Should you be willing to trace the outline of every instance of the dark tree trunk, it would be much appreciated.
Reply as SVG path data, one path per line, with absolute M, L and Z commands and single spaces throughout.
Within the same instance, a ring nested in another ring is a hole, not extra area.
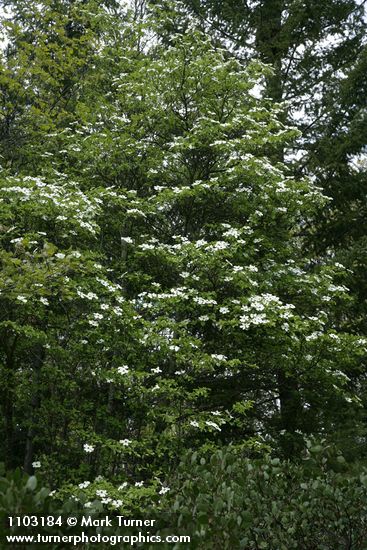
M 16 366 L 15 353 L 18 337 L 13 338 L 13 339 L 5 337 L 4 340 L 8 342 L 8 344 L 5 349 L 5 361 L 2 384 L 2 398 L 1 400 L 4 419 L 4 428 L 5 432 L 4 437 L 4 460 L 6 468 L 9 469 L 13 468 L 15 464 L 14 441 L 14 427 L 15 377 Z
M 282 62 L 286 54 L 286 46 L 282 37 L 282 22 L 283 0 L 263 0 L 258 12 L 256 36 L 257 49 L 263 62 L 271 65 L 274 74 L 267 78 L 266 91 L 267 96 L 277 102 L 281 102 L 283 98 L 283 85 Z M 283 451 L 286 457 L 294 456 L 297 452 L 297 445 L 294 433 L 300 426 L 300 420 L 302 412 L 302 407 L 299 390 L 297 375 L 286 373 L 280 366 L 277 373 L 278 392 L 280 403 L 281 430 L 286 430 L 287 434 L 283 439 Z M 284 149 L 280 148 L 271 155 L 273 160 L 282 162 L 284 158 Z M 282 122 L 286 122 L 287 115 L 285 110 Z
M 267 96 L 278 102 L 282 101 L 282 71 L 281 62 L 284 55 L 281 38 L 282 27 L 282 23 L 281 19 L 283 7 L 283 0 L 264 0 L 259 8 L 257 20 L 256 39 L 256 45 L 262 61 L 272 66 L 274 72 L 273 76 L 267 77 Z
M 44 358 L 44 352 L 43 348 L 37 348 L 33 365 L 34 372 L 33 381 L 34 388 L 33 389 L 33 395 L 31 401 L 31 409 L 30 420 L 27 433 L 23 468 L 26 473 L 31 474 L 33 471 L 32 463 L 34 460 L 35 444 L 34 444 L 37 433 L 37 414 L 40 404 L 39 387 L 41 370 Z

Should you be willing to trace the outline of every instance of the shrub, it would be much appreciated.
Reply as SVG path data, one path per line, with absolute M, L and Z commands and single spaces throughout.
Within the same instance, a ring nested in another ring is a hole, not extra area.
M 346 473 L 342 466 L 343 458 L 339 457 L 341 465 L 338 472 L 329 467 L 325 457 L 320 461 L 314 458 L 322 448 L 311 447 L 308 459 L 300 464 L 269 457 L 259 460 L 243 457 L 232 447 L 214 452 L 209 459 L 196 453 L 190 453 L 181 464 L 171 484 L 171 491 L 166 498 L 166 507 L 170 531 L 191 535 L 192 540 L 190 548 L 232 550 L 238 549 L 251 550 L 265 549 L 278 550 L 328 550 L 367 549 L 367 471 L 361 467 L 358 473 Z
M 67 527 L 64 520 L 62 524 L 56 523 L 52 525 L 40 525 L 18 526 L 15 521 L 11 527 L 8 516 L 17 517 L 30 516 L 64 518 L 71 516 L 81 517 L 85 512 L 83 508 L 83 502 L 72 499 L 68 499 L 63 502 L 53 498 L 48 487 L 42 486 L 36 476 L 29 476 L 19 469 L 5 473 L 2 468 L 0 474 L 0 549 L 5 542 L 6 535 L 34 535 L 38 533 L 44 534 L 61 535 L 73 534 L 77 532 L 76 528 Z M 95 501 L 88 510 L 88 515 L 94 515 L 101 511 L 100 503 Z M 29 550 L 38 546 L 27 543 L 14 546 L 13 548 Z M 49 550 L 61 548 L 58 544 L 49 544 Z

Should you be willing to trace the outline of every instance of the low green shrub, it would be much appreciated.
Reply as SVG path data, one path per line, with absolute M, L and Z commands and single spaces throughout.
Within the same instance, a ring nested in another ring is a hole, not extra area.
M 195 452 L 188 455 L 179 468 L 171 482 L 171 491 L 165 498 L 164 504 L 167 516 L 167 530 L 192 536 L 190 549 L 231 550 L 241 549 L 246 550 L 367 550 L 367 471 L 362 466 L 358 472 L 348 473 L 342 457 L 336 457 L 334 468 L 330 469 L 330 460 L 320 456 L 323 448 L 311 445 L 308 458 L 300 463 L 293 463 L 269 457 L 259 460 L 248 459 L 231 447 L 214 452 L 209 459 Z
M 43 518 L 52 517 L 56 519 L 60 517 L 65 518 L 72 516 L 80 517 L 86 513 L 83 507 L 83 501 L 70 498 L 64 501 L 53 498 L 49 488 L 42 486 L 36 476 L 29 476 L 19 469 L 5 473 L 0 466 L 0 548 L 8 548 L 6 541 L 6 535 L 30 535 L 43 534 L 62 535 L 73 534 L 77 532 L 77 528 L 67 526 L 63 520 L 61 525 L 57 522 L 43 525 L 38 521 L 36 525 L 32 520 L 29 525 L 18 525 L 15 519 L 11 525 L 8 517 L 21 518 L 28 516 Z M 103 507 L 96 500 L 88 510 L 88 515 L 96 515 L 102 511 Z M 35 544 L 26 543 L 22 544 L 12 544 L 11 547 L 18 550 L 40 547 Z M 48 550 L 61 549 L 66 547 L 62 544 L 48 544 Z

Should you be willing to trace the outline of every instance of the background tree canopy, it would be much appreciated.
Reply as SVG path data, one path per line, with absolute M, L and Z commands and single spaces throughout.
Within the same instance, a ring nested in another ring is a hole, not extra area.
M 236 477 L 234 492 L 266 482 L 267 468 L 279 467 L 270 477 L 273 489 L 286 498 L 286 469 L 292 470 L 296 486 L 312 484 L 315 511 L 330 491 L 363 499 L 366 446 L 365 399 L 366 329 L 365 172 L 366 82 L 365 16 L 363 2 L 299 1 L 230 2 L 201 1 L 132 3 L 61 0 L 7 2 L 1 19 L 2 41 L 0 64 L 0 283 L 0 355 L 1 459 L 8 471 L 21 466 L 28 475 L 38 471 L 60 500 L 75 497 L 87 508 L 96 505 L 127 514 L 182 507 L 194 486 L 206 503 L 212 498 L 196 481 L 207 472 L 209 484 L 225 472 L 256 468 L 255 476 Z M 274 534 L 263 539 L 245 532 L 275 497 L 268 495 L 248 517 L 234 520 L 241 532 L 221 540 L 221 548 L 248 548 L 345 547 L 344 522 L 336 538 L 303 539 L 304 524 L 283 539 L 270 519 L 263 530 Z M 181 527 L 212 520 L 223 508 L 202 508 L 192 500 L 193 513 L 187 506 L 177 521 Z M 183 462 L 178 478 L 174 471 L 188 449 L 202 457 L 204 472 L 189 473 L 197 458 Z M 305 456 L 330 452 L 329 459 L 304 463 Z M 364 523 L 355 518 L 358 540 L 364 541 Z M 303 496 L 293 506 L 302 514 Z M 354 518 L 363 514 L 357 505 Z

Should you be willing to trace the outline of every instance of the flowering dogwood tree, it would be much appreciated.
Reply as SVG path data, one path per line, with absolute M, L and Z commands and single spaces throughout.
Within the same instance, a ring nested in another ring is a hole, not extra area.
M 94 42 L 94 72 L 86 73 L 69 114 L 55 123 L 37 127 L 37 142 L 32 166 L 27 139 L 27 162 L 1 172 L 1 334 L 3 430 L 8 464 L 18 461 L 20 453 L 29 472 L 35 462 L 54 483 L 65 484 L 64 491 L 80 491 L 114 509 L 138 499 L 166 492 L 160 484 L 166 471 L 188 446 L 214 446 L 232 442 L 258 449 L 266 445 L 280 449 L 287 456 L 295 455 L 303 442 L 303 433 L 335 430 L 335 408 L 355 407 L 357 402 L 347 373 L 365 356 L 365 340 L 343 331 L 340 317 L 348 289 L 343 285 L 344 267 L 340 264 L 317 264 L 303 252 L 302 228 L 327 200 L 309 180 L 295 180 L 277 159 L 277 150 L 294 140 L 299 133 L 281 122 L 282 107 L 253 93 L 269 69 L 256 62 L 243 66 L 193 26 L 165 47 L 151 39 L 155 26 L 135 27 L 126 12 L 112 30 L 106 25 L 103 38 Z M 111 21 L 103 10 L 98 16 Z M 32 124 L 28 135 L 35 136 Z

